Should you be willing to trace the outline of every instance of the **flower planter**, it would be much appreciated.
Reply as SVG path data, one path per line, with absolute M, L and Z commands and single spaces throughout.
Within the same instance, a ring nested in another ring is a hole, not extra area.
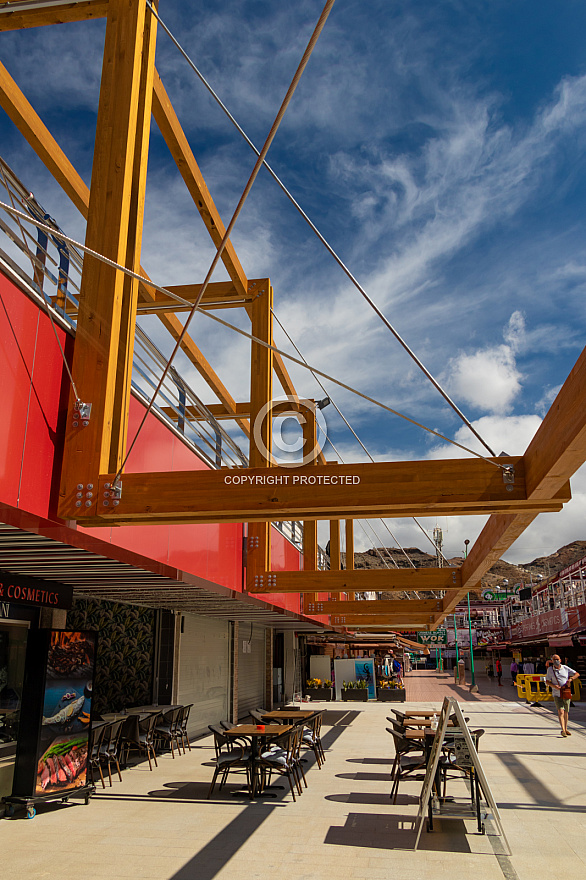
M 305 691 L 304 695 L 310 697 L 312 701 L 332 701 L 332 688 L 320 687 L 316 688 L 309 688 Z
M 342 697 L 342 701 L 353 701 L 366 702 L 368 699 L 368 688 L 357 688 L 355 689 L 342 689 L 341 692 Z
M 402 702 L 406 700 L 406 692 L 404 688 L 377 688 L 377 701 L 397 701 Z

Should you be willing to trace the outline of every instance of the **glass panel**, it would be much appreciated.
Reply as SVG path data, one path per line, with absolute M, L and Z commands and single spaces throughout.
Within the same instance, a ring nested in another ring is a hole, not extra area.
M 28 627 L 0 623 L 0 797 L 11 794 L 12 782 L 23 683 Z

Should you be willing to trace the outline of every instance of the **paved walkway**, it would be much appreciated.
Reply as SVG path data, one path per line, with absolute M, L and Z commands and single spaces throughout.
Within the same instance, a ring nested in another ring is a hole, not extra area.
M 127 770 L 111 789 L 100 790 L 88 805 L 53 805 L 40 808 L 35 819 L 0 820 L 0 862 L 3 877 L 18 880 L 85 878 L 179 880 L 263 880 L 267 878 L 367 880 L 539 880 L 582 878 L 586 873 L 586 710 L 572 708 L 569 739 L 561 738 L 552 708 L 532 708 L 518 701 L 475 700 L 465 702 L 471 728 L 484 728 L 480 755 L 514 854 L 504 857 L 500 837 L 466 832 L 463 821 L 446 821 L 432 834 L 423 833 L 419 851 L 413 853 L 413 826 L 422 780 L 402 781 L 396 806 L 389 799 L 392 740 L 385 730 L 390 704 L 320 704 L 326 710 L 323 731 L 328 760 L 321 771 L 308 762 L 308 788 L 295 804 L 283 790 L 277 800 L 252 802 L 229 793 L 236 785 L 205 800 L 212 771 L 213 745 L 209 737 L 197 741 L 192 752 L 172 760 L 170 755 L 161 755 L 158 769 L 151 773 L 146 763 Z M 433 676 L 420 674 L 422 686 L 433 687 Z M 445 682 L 439 675 L 434 682 L 439 694 Z M 440 706 L 438 697 L 424 706 Z M 468 832 L 473 832 L 476 824 L 467 821 Z
M 460 702 L 484 702 L 489 701 L 504 702 L 517 699 L 517 690 L 512 685 L 510 678 L 502 678 L 503 684 L 499 687 L 496 679 L 480 674 L 475 678 L 478 693 L 470 694 L 470 672 L 467 670 L 468 684 L 464 686 L 455 685 L 453 671 L 449 672 L 439 673 L 434 670 L 414 670 L 405 677 L 406 695 L 408 700 L 414 702 L 443 701 L 444 697 L 454 697 Z

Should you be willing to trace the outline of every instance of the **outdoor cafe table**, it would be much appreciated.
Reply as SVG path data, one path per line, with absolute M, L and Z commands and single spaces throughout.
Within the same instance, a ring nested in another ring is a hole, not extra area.
M 422 717 L 422 718 L 433 717 L 434 714 L 438 714 L 438 710 L 399 710 L 393 709 L 392 712 L 397 716 L 409 718 L 413 718 Z
M 274 710 L 267 712 L 262 715 L 262 719 L 268 721 L 278 721 L 293 725 L 298 721 L 307 719 L 315 714 L 314 710 L 309 711 L 299 710 L 290 710 L 284 709 L 282 710 Z
M 406 728 L 413 728 L 417 727 L 426 728 L 432 728 L 432 719 L 427 718 L 425 719 L 410 718 L 406 718 L 402 721 L 402 725 Z M 455 726 L 455 722 L 450 718 L 448 721 L 448 726 L 452 727 Z
M 268 797 L 277 797 L 276 793 L 263 791 L 262 792 L 260 784 L 257 788 L 256 781 L 257 768 L 259 753 L 259 740 L 262 740 L 264 745 L 268 740 L 277 738 L 288 732 L 292 729 L 292 725 L 280 725 L 272 724 L 266 726 L 265 730 L 259 730 L 259 726 L 254 724 L 242 724 L 224 731 L 223 736 L 230 738 L 251 738 L 251 778 L 252 782 L 250 794 L 251 798 L 258 796 L 262 794 Z

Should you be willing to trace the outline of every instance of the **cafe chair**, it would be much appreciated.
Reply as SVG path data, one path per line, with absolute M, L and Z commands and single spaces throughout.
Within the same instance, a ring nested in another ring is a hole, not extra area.
M 215 761 L 216 766 L 207 796 L 210 799 L 218 777 L 221 773 L 219 789 L 224 785 L 230 772 L 246 772 L 248 792 L 252 794 L 251 759 L 251 753 L 249 748 L 224 736 L 223 730 L 219 726 L 209 725 L 214 735 Z
M 299 771 L 303 772 L 298 758 L 302 732 L 302 728 L 296 728 L 276 740 L 276 747 L 263 752 L 257 760 L 257 764 L 261 771 L 263 787 L 270 784 L 271 776 L 273 772 L 283 776 L 287 776 L 293 800 L 296 801 L 294 785 L 300 796 L 302 792 Z M 268 780 L 265 779 L 268 773 Z
M 227 730 L 231 729 L 235 726 L 234 723 L 228 720 L 222 720 L 219 722 L 219 726 L 224 729 Z
M 178 753 L 181 754 L 181 749 L 179 744 L 180 730 L 180 717 L 183 707 L 179 706 L 168 710 L 160 716 L 154 730 L 154 735 L 157 742 L 163 744 L 168 744 L 171 749 L 173 760 L 175 756 L 174 749 L 174 743 L 177 747 Z
M 183 751 L 185 755 L 185 745 L 191 752 L 191 747 L 187 730 L 187 726 L 191 708 L 192 708 L 193 704 L 189 704 L 182 707 L 178 722 L 178 730 L 183 747 Z
M 95 771 L 98 771 L 104 790 L 105 788 L 105 783 L 100 760 L 100 749 L 105 734 L 107 734 L 110 724 L 104 723 L 93 726 L 91 730 L 90 739 L 88 750 L 88 767 L 92 784 L 95 784 Z
M 120 750 L 122 730 L 126 722 L 124 718 L 106 725 L 98 752 L 100 764 L 107 766 L 110 786 L 112 788 L 112 776 L 111 769 L 113 763 L 115 765 L 120 781 L 122 781 L 120 765 Z
M 320 711 L 310 718 L 306 719 L 301 742 L 301 748 L 313 750 L 318 768 L 319 770 L 325 761 L 325 756 L 321 740 L 321 733 L 322 715 Z
M 158 767 L 155 749 L 155 727 L 161 717 L 161 713 L 150 713 L 137 716 L 134 716 L 135 720 L 134 725 L 128 734 L 125 740 L 125 748 L 127 757 L 130 749 L 137 749 L 140 755 L 144 752 L 148 758 L 150 771 L 152 771 L 152 760 L 154 760 L 155 766 Z M 127 722 L 129 725 L 133 722 L 130 716 Z
M 423 753 L 417 755 L 413 754 L 412 741 L 407 739 L 399 734 L 393 729 L 386 728 L 393 738 L 395 746 L 395 757 L 391 772 L 391 779 L 393 783 L 390 794 L 391 800 L 395 805 L 400 781 L 415 772 L 425 767 L 426 763 L 422 744 L 417 744 L 418 750 Z

